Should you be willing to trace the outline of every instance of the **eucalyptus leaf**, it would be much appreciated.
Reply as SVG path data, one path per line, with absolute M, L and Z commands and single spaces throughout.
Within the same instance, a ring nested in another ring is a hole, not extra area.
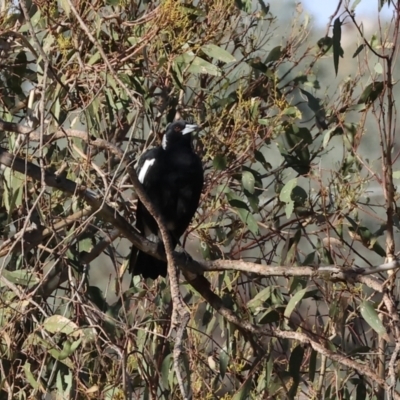
M 218 60 L 226 63 L 235 62 L 236 58 L 227 51 L 223 49 L 219 46 L 212 44 L 206 44 L 201 47 L 202 51 L 209 56 Z
M 52 315 L 45 320 L 43 324 L 43 328 L 47 330 L 48 332 L 53 333 L 63 333 L 67 335 L 78 336 L 82 333 L 76 323 L 61 315 Z
M 301 290 L 300 290 L 295 294 L 293 295 L 287 305 L 284 313 L 284 317 L 288 319 L 289 319 L 292 313 L 298 304 L 303 298 L 308 289 L 309 288 L 305 288 Z
M 15 284 L 23 286 L 32 287 L 40 282 L 40 278 L 35 272 L 28 270 L 22 269 L 13 271 L 9 271 L 4 269 L 2 272 L 2 274 L 6 279 Z
M 293 202 L 292 201 L 292 194 L 293 190 L 297 185 L 297 178 L 295 178 L 290 180 L 285 184 L 280 193 L 279 198 L 282 202 L 289 203 Z
M 214 76 L 221 76 L 221 71 L 218 67 L 199 57 L 188 53 L 179 56 L 174 59 L 174 64 L 177 65 L 182 72 L 187 71 L 185 72 L 190 72 L 196 74 L 208 74 Z
M 363 301 L 360 306 L 360 312 L 362 316 L 364 319 L 372 329 L 380 335 L 382 336 L 387 334 L 386 330 L 382 322 L 379 318 L 378 314 L 375 309 L 372 303 L 368 301 Z
M 249 193 L 253 194 L 255 190 L 255 178 L 253 174 L 249 171 L 244 171 L 242 174 L 242 182 L 243 188 L 249 192 Z
M 340 20 L 340 18 L 336 18 L 334 22 L 333 31 L 333 35 L 332 39 L 333 45 L 333 53 L 334 63 L 335 73 L 337 76 L 339 65 L 339 57 L 343 57 L 343 51 L 341 47 L 341 29 L 342 23 Z
M 282 54 L 282 48 L 281 46 L 277 46 L 273 48 L 268 55 L 265 61 L 265 65 L 266 64 L 270 62 L 278 61 L 281 58 Z

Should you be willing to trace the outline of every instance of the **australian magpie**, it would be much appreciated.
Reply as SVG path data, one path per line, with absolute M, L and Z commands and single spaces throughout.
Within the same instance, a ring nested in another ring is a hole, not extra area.
M 171 236 L 172 244 L 174 248 L 187 228 L 198 206 L 203 184 L 203 170 L 201 161 L 198 155 L 192 149 L 191 132 L 197 129 L 197 125 L 192 125 L 181 120 L 171 123 L 168 127 L 163 137 L 161 146 L 146 151 L 140 158 L 137 171 L 138 178 L 152 203 L 163 217 L 166 226 Z M 165 277 L 167 273 L 167 263 L 156 259 L 143 252 L 132 249 L 129 269 L 135 276 L 140 274 L 145 278 L 151 278 L 155 279 L 160 275 Z M 149 238 L 151 235 L 161 237 L 157 224 L 140 200 L 137 205 L 136 220 L 136 226 L 143 235 Z

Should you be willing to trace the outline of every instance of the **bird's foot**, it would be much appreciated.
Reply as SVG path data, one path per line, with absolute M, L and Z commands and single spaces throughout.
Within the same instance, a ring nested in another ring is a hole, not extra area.
M 181 257 L 179 257 L 182 263 L 183 260 L 185 276 L 188 281 L 190 281 L 196 279 L 199 275 L 203 275 L 203 271 L 199 270 L 195 266 L 193 270 L 193 261 L 195 261 L 192 257 L 186 250 L 182 248 L 180 252 Z
M 191 255 L 184 249 L 182 247 L 182 254 L 184 255 L 185 259 L 185 264 L 187 264 L 192 261 L 193 261 L 193 259 Z

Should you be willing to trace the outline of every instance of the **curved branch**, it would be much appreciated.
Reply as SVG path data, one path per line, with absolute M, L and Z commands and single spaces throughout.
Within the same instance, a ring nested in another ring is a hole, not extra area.
M 182 270 L 196 274 L 201 274 L 207 271 L 215 271 L 234 270 L 251 273 L 255 273 L 262 276 L 306 276 L 330 280 L 353 281 L 365 284 L 377 291 L 382 292 L 382 288 L 379 282 L 372 278 L 367 279 L 364 275 L 380 272 L 391 269 L 400 268 L 397 260 L 368 269 L 343 270 L 339 267 L 331 266 L 317 268 L 313 267 L 302 267 L 270 266 L 237 260 L 196 261 L 190 260 L 182 253 L 172 252 L 174 261 Z M 132 242 L 134 246 L 160 260 L 166 260 L 164 252 L 156 243 L 148 241 L 138 233 L 126 219 L 105 203 L 104 198 L 83 186 L 76 183 L 62 176 L 46 171 L 45 176 L 46 185 L 74 195 L 80 196 L 98 212 L 104 220 L 112 224 L 115 228 L 119 229 L 122 235 Z M 11 154 L 5 149 L 0 147 L 0 163 L 33 179 L 40 181 L 41 177 L 41 171 L 39 167 Z M 151 207 L 144 192 L 137 180 L 136 173 L 130 168 L 131 176 L 137 192 L 143 203 Z M 157 215 L 154 209 L 154 215 Z
M 329 350 L 312 338 L 303 333 L 276 330 L 267 331 L 239 318 L 229 309 L 224 306 L 222 299 L 213 292 L 207 279 L 201 275 L 194 278 L 188 274 L 187 268 L 195 272 L 204 271 L 236 269 L 240 271 L 256 273 L 266 276 L 289 276 L 300 275 L 314 277 L 332 274 L 335 279 L 346 279 L 350 278 L 368 285 L 378 291 L 383 292 L 382 286 L 374 278 L 361 276 L 354 271 L 341 271 L 336 267 L 324 267 L 317 269 L 310 267 L 273 267 L 239 261 L 220 260 L 212 262 L 197 262 L 192 260 L 188 261 L 185 255 L 169 251 L 169 271 L 173 266 L 175 261 L 178 266 L 182 268 L 185 276 L 189 282 L 206 300 L 210 305 L 226 319 L 245 331 L 258 334 L 292 339 L 309 344 L 317 351 L 331 359 L 356 370 L 373 380 L 386 389 L 390 389 L 388 385 L 373 372 L 364 365 Z M 71 194 L 80 196 L 96 209 L 103 219 L 111 223 L 139 249 L 159 259 L 165 259 L 163 252 L 156 244 L 145 239 L 135 231 L 128 221 L 105 203 L 104 199 L 85 187 L 65 178 L 46 171 L 45 176 L 45 184 Z M 0 148 L 0 163 L 7 166 L 36 180 L 41 180 L 41 169 L 37 166 L 20 158 L 14 156 L 8 152 L 4 148 Z M 396 393 L 393 398 L 400 400 L 400 396 Z M 138 185 L 139 192 L 143 189 Z M 391 266 L 397 266 L 397 262 Z
M 252 333 L 264 336 L 279 337 L 279 338 L 295 340 L 305 344 L 309 344 L 314 350 L 330 359 L 357 371 L 367 377 L 373 382 L 378 384 L 386 390 L 390 390 L 390 386 L 374 372 L 364 364 L 353 360 L 346 356 L 330 351 L 325 345 L 320 343 L 320 338 L 314 337 L 309 334 L 299 332 L 283 331 L 279 329 L 271 328 L 258 327 L 240 318 L 231 310 L 225 306 L 221 298 L 210 289 L 208 281 L 203 277 L 199 277 L 189 282 L 206 300 L 211 306 L 227 320 L 240 328 Z M 393 399 L 400 400 L 400 394 L 395 391 Z

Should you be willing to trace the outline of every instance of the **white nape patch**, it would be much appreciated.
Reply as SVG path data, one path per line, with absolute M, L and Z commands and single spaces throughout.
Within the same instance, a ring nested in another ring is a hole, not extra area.
M 198 125 L 192 124 L 186 124 L 184 129 L 182 131 L 182 135 L 184 135 L 192 132 L 198 128 Z
M 143 184 L 145 177 L 150 167 L 154 164 L 155 160 L 156 159 L 150 159 L 145 161 L 141 169 L 140 170 L 138 177 L 138 180 Z
M 165 150 L 167 146 L 167 136 L 168 135 L 164 134 L 162 140 L 162 148 Z

